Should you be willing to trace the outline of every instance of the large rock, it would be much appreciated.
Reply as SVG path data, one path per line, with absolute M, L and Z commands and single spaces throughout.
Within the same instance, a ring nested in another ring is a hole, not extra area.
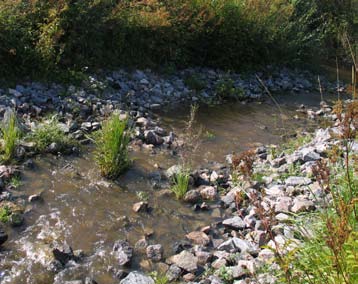
M 316 151 L 315 153 L 315 149 L 311 147 L 307 148 L 305 148 L 300 151 L 301 156 L 302 154 L 302 159 L 304 162 L 315 161 L 319 160 L 321 158 L 319 154 Z
M 127 277 L 120 281 L 120 284 L 153 284 L 155 283 L 153 279 L 150 277 L 136 271 L 132 271 L 134 272 L 129 273 Z
M 133 255 L 133 249 L 132 249 L 127 241 L 119 240 L 120 241 L 116 241 L 113 248 L 113 251 L 118 260 L 120 266 L 128 265 L 131 261 L 131 259 Z
M 292 176 L 290 177 L 289 177 L 285 180 L 285 184 L 288 186 L 299 186 L 308 185 L 312 183 L 311 179 L 306 177 Z
M 185 250 L 180 253 L 169 258 L 169 262 L 170 262 L 183 269 L 187 271 L 192 272 L 196 270 L 197 268 L 198 258 L 196 257 L 191 253 Z

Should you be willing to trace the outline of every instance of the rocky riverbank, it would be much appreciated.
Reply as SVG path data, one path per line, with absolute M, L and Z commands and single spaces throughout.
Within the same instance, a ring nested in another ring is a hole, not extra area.
M 259 179 L 254 181 L 241 179 L 233 175 L 233 159 L 228 156 L 228 164 L 213 163 L 213 167 L 197 170 L 191 174 L 191 187 L 183 200 L 193 205 L 193 210 L 203 211 L 222 206 L 227 218 L 222 221 L 189 233 L 173 245 L 173 255 L 164 260 L 163 245 L 148 243 L 145 236 L 134 245 L 132 241 L 120 240 L 113 245 L 113 256 L 117 259 L 120 269 L 113 270 L 121 283 L 154 283 L 153 278 L 138 272 L 130 272 L 130 264 L 134 255 L 140 255 L 160 272 L 166 274 L 169 281 L 182 280 L 195 283 L 224 283 L 228 281 L 259 281 L 270 284 L 270 275 L 257 273 L 258 269 L 274 256 L 271 250 L 260 248 L 264 245 L 272 246 L 284 245 L 287 239 L 298 244 L 292 235 L 292 229 L 285 223 L 291 213 L 307 212 L 319 208 L 321 199 L 327 197 L 310 175 L 314 162 L 324 157 L 327 150 L 339 142 L 331 135 L 340 131 L 337 127 L 318 130 L 310 142 L 290 154 L 277 153 L 270 147 L 259 147 L 251 157 L 253 161 L 253 171 Z M 175 156 L 184 142 L 173 133 L 162 128 L 157 116 L 151 111 L 182 102 L 221 103 L 232 98 L 231 94 L 239 94 L 239 100 L 258 99 L 266 92 L 254 74 L 243 80 L 240 75 L 204 69 L 184 70 L 175 76 L 160 76 L 149 71 L 136 71 L 132 73 L 120 71 L 105 75 L 103 80 L 95 77 L 89 77 L 82 87 L 40 84 L 36 83 L 20 85 L 13 89 L 0 90 L 0 114 L 3 119 L 7 117 L 10 109 L 15 109 L 24 133 L 31 133 L 48 114 L 55 113 L 58 118 L 58 125 L 65 134 L 82 144 L 90 143 L 89 133 L 99 129 L 101 121 L 114 111 L 124 118 L 128 118 L 134 130 L 131 147 L 133 151 L 140 149 L 152 151 L 167 150 Z M 37 154 L 34 143 L 23 140 L 17 149 L 16 158 L 22 166 L 0 166 L 0 203 L 10 209 L 7 217 L 11 226 L 22 226 L 25 204 L 42 200 L 40 195 L 27 196 L 27 200 L 13 197 L 12 178 L 19 175 L 22 167 L 32 167 L 32 156 Z M 269 77 L 259 74 L 265 85 L 272 91 L 312 91 L 314 84 L 307 79 L 311 75 L 284 70 Z M 59 274 L 76 266 L 87 265 L 86 259 L 81 252 L 72 250 L 67 244 L 51 248 L 53 258 L 47 268 Z M 333 121 L 336 119 L 328 105 L 322 104 L 321 109 L 317 111 L 301 108 L 311 118 L 321 116 Z M 274 213 L 275 233 L 271 239 L 265 224 L 266 212 Z M 167 185 L 178 166 L 161 173 Z M 46 151 L 58 155 L 61 151 L 57 144 L 47 145 Z M 134 206 L 135 211 L 146 212 L 147 204 L 143 202 Z M 0 229 L 0 246 L 7 240 L 6 230 Z M 95 283 L 94 279 L 87 278 L 82 280 L 75 280 L 67 283 Z M 217 87 L 237 90 L 226 95 Z M 78 147 L 73 147 L 65 153 L 78 153 Z M 327 88 L 334 89 L 334 85 L 326 83 Z M 171 194 L 166 189 L 161 194 Z

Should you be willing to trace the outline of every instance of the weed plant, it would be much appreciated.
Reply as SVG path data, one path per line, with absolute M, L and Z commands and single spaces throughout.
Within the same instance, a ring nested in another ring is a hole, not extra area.
M 127 120 L 121 120 L 118 115 L 114 114 L 109 118 L 103 122 L 102 129 L 95 133 L 94 138 L 96 147 L 95 154 L 95 160 L 103 176 L 111 179 L 115 179 L 127 169 L 131 162 L 128 153 L 128 148 L 130 140 L 130 132 L 127 126 L 128 125 Z
M 0 142 L 1 142 L 0 153 L 1 153 L 0 160 L 4 161 L 5 162 L 10 162 L 14 157 L 16 149 L 17 144 L 21 133 L 17 125 L 17 121 L 16 116 L 13 112 L 10 112 L 8 116 L 3 119 L 5 120 L 1 123 L 0 127 L 0 131 L 2 140 Z
M 157 272 L 157 271 L 153 271 L 155 272 L 150 273 L 150 275 L 153 279 L 155 284 L 168 284 L 169 282 L 168 278 L 164 275 L 160 273 Z
M 35 143 L 37 152 L 41 153 L 49 151 L 48 147 L 55 142 L 57 151 L 62 152 L 66 152 L 68 149 L 77 144 L 76 141 L 67 136 L 63 130 L 59 125 L 59 122 L 56 116 L 53 116 L 38 125 L 26 138 L 26 139 Z
M 173 183 L 171 190 L 175 195 L 175 196 L 178 200 L 183 199 L 189 188 L 190 173 L 189 172 L 187 169 L 182 169 L 177 173 L 175 174 L 172 181 Z
M 345 113 L 338 115 L 342 129 L 341 140 L 341 151 L 331 151 L 327 160 L 318 160 L 313 168 L 313 175 L 320 186 L 330 197 L 323 206 L 322 210 L 313 218 L 309 214 L 304 221 L 295 221 L 296 235 L 300 238 L 302 245 L 288 253 L 278 249 L 275 250 L 276 261 L 281 268 L 277 274 L 280 283 L 299 284 L 307 283 L 348 284 L 358 283 L 358 197 L 357 155 L 351 152 L 352 143 L 357 140 L 358 112 L 358 103 L 354 101 L 343 107 L 337 108 Z
M 0 222 L 5 223 L 9 222 L 11 214 L 12 214 L 10 207 L 9 207 L 5 205 L 6 206 L 1 207 L 0 210 Z

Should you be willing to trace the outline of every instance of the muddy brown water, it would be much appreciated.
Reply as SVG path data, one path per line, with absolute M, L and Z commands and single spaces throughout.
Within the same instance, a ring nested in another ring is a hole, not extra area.
M 173 254 L 172 247 L 175 241 L 182 240 L 187 233 L 201 228 L 225 217 L 220 208 L 214 205 L 211 210 L 204 212 L 195 212 L 190 206 L 177 201 L 172 197 L 160 196 L 150 177 L 152 172 L 156 172 L 155 163 L 165 169 L 178 162 L 176 158 L 165 152 L 153 155 L 145 151 L 133 152 L 135 160 L 129 171 L 109 187 L 99 175 L 89 147 L 88 152 L 79 157 L 59 157 L 49 156 L 35 158 L 35 169 L 23 172 L 23 185 L 15 191 L 17 196 L 26 196 L 41 192 L 43 201 L 26 205 L 26 224 L 20 228 L 14 229 L 7 228 L 10 240 L 0 249 L 0 283 L 20 284 L 25 283 L 62 283 L 67 280 L 83 279 L 86 275 L 94 277 L 98 283 L 109 284 L 120 282 L 113 276 L 118 267 L 116 259 L 111 253 L 114 241 L 126 238 L 133 245 L 146 234 L 152 234 L 148 239 L 151 244 L 163 244 L 165 257 Z M 283 117 L 273 103 L 230 104 L 214 107 L 201 107 L 198 113 L 197 123 L 203 125 L 204 138 L 197 152 L 192 154 L 193 166 L 204 165 L 210 161 L 224 162 L 226 154 L 243 150 L 257 143 L 282 143 L 281 135 L 291 133 L 299 129 L 312 128 L 316 123 L 303 118 L 294 119 L 296 107 L 303 103 L 317 107 L 320 100 L 319 95 L 304 94 L 278 97 L 284 113 Z M 56 275 L 46 269 L 51 258 L 51 245 L 64 242 L 65 241 L 75 250 L 83 250 L 86 256 L 81 265 L 75 265 Z M 157 114 L 161 121 L 161 125 L 179 134 L 183 132 L 189 109 L 179 109 Z M 132 204 L 139 201 L 136 193 L 142 191 L 148 193 L 151 210 L 149 214 L 137 214 L 132 211 Z M 132 268 L 148 271 L 158 269 L 149 265 L 143 256 L 136 254 Z M 282 119 L 286 129 L 282 129 Z

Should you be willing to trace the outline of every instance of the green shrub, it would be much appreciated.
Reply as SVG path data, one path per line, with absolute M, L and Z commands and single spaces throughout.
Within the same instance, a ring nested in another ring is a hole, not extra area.
M 47 148 L 53 143 L 57 144 L 56 145 L 56 151 L 61 152 L 66 152 L 68 149 L 77 144 L 75 140 L 66 135 L 62 128 L 59 125 L 58 119 L 54 116 L 47 120 L 41 123 L 28 135 L 26 139 L 35 142 L 37 152 L 46 152 L 50 149 Z
M 11 214 L 12 214 L 10 207 L 6 206 L 4 206 L 0 208 L 0 222 L 5 223 L 9 222 Z
M 234 87 L 234 82 L 232 79 L 228 78 L 223 78 L 217 82 L 215 87 L 217 95 L 223 100 L 231 100 L 229 99 L 239 100 L 243 98 L 244 96 L 244 92 L 242 89 Z
M 2 138 L 0 151 L 2 155 L 1 156 L 1 160 L 8 162 L 14 157 L 18 140 L 20 137 L 20 133 L 21 133 L 17 125 L 17 121 L 16 116 L 12 111 L 7 117 L 5 117 L 3 122 L 1 123 L 0 128 L 1 138 Z
M 173 185 L 171 188 L 171 190 L 175 195 L 178 200 L 182 199 L 185 195 L 189 188 L 189 183 L 190 175 L 189 171 L 183 168 L 179 172 L 175 174 L 172 181 L 173 181 Z
M 178 67 L 199 66 L 219 67 L 225 69 L 245 69 L 258 65 L 262 66 L 271 63 L 292 63 L 308 57 L 312 58 L 318 53 L 330 54 L 331 49 L 335 50 L 338 34 L 344 31 L 350 36 L 356 35 L 357 18 L 356 13 L 357 0 L 347 1 L 337 4 L 331 1 L 321 0 L 308 1 L 264 0 L 184 0 L 118 1 L 100 0 L 78 1 L 66 0 L 54 1 L 36 0 L 32 1 L 12 0 L 0 1 L 0 61 L 2 65 L 0 72 L 0 78 L 29 75 L 36 76 L 47 76 L 55 79 L 68 78 L 65 73 L 81 71 L 83 67 L 106 68 L 121 66 L 137 66 L 141 67 L 174 66 Z
M 114 179 L 126 170 L 130 164 L 130 159 L 128 155 L 128 147 L 130 140 L 130 133 L 127 127 L 127 120 L 120 120 L 119 115 L 113 114 L 109 119 L 104 122 L 101 129 L 95 135 L 95 142 L 96 146 L 95 155 L 95 159 L 100 169 L 101 174 L 106 177 Z

